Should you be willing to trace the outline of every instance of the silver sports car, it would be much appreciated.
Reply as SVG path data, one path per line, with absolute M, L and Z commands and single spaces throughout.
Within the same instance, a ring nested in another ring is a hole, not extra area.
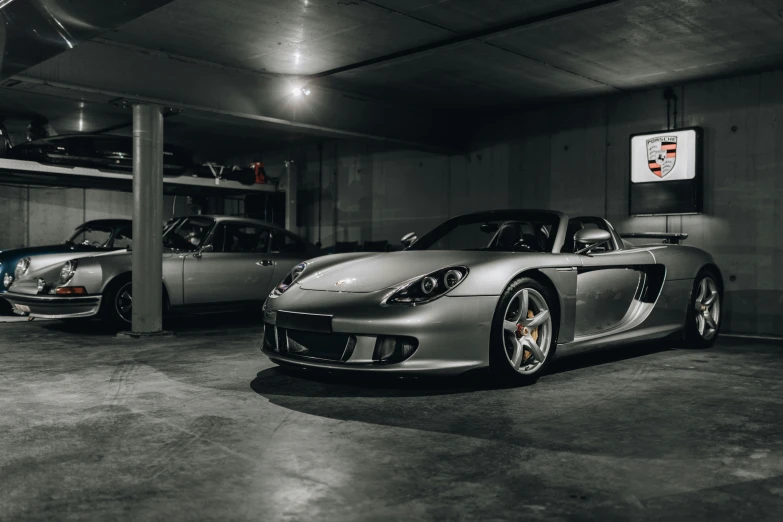
M 190 216 L 169 222 L 163 234 L 163 289 L 164 305 L 167 311 L 204 311 L 232 309 L 262 304 L 264 296 L 298 263 L 319 254 L 319 250 L 301 238 L 279 227 L 255 219 L 219 216 Z M 4 296 L 18 313 L 43 318 L 76 318 L 100 315 L 104 319 L 122 326 L 130 324 L 132 315 L 131 252 L 125 250 L 64 261 L 61 256 L 35 256 L 20 273 L 20 277 Z
M 498 210 L 460 216 L 449 220 L 417 240 L 412 233 L 402 239 L 411 244 L 405 251 L 385 254 L 341 254 L 299 263 L 271 293 L 264 305 L 263 352 L 276 363 L 336 370 L 365 370 L 411 374 L 455 374 L 487 366 L 495 376 L 517 382 L 535 380 L 554 358 L 611 345 L 681 335 L 693 346 L 708 347 L 714 342 L 721 324 L 722 275 L 711 256 L 702 250 L 676 244 L 684 235 L 650 234 L 669 243 L 638 247 L 624 240 L 604 218 L 591 217 L 568 218 L 565 214 L 552 211 Z

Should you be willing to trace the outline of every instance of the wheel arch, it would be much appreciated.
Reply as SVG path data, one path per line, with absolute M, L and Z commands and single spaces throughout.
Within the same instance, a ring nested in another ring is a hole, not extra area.
M 106 283 L 101 291 L 101 295 L 105 295 L 108 290 L 114 286 L 124 283 L 132 279 L 132 272 L 127 271 L 116 275 L 106 282 Z M 171 307 L 168 289 L 165 280 L 162 283 L 162 297 L 164 310 L 168 312 Z
M 699 273 L 704 272 L 702 271 L 708 270 L 716 275 L 718 285 L 722 293 L 724 289 L 724 282 L 722 273 L 718 266 L 714 262 L 710 262 L 705 264 L 700 268 L 695 277 L 697 277 Z
M 534 280 L 549 290 L 555 298 L 553 303 L 557 320 L 556 323 L 557 326 L 555 338 L 555 342 L 560 342 L 559 339 L 563 332 L 567 333 L 569 330 L 567 326 L 567 313 L 564 313 L 567 307 L 567 303 L 563 300 L 563 295 L 558 286 L 553 279 L 552 269 L 528 268 L 517 273 L 509 280 L 498 298 L 496 305 L 499 303 L 503 293 L 508 286 L 518 279 L 526 277 Z M 575 284 L 575 271 L 574 273 L 574 286 Z

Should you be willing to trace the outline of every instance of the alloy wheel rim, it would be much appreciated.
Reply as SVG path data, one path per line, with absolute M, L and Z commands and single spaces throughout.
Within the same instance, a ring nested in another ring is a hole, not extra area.
M 131 283 L 126 283 L 118 292 L 115 301 L 115 308 L 120 318 L 127 322 L 131 323 L 132 311 L 132 288 Z
M 516 293 L 509 303 L 504 316 L 503 331 L 504 346 L 507 359 L 514 370 L 521 374 L 529 375 L 538 371 L 546 360 L 549 354 L 552 336 L 552 320 L 550 311 L 543 296 L 534 289 L 526 288 Z
M 720 296 L 717 285 L 713 279 L 706 277 L 701 280 L 694 305 L 695 311 L 695 319 L 698 333 L 704 340 L 710 340 L 717 334 L 720 318 Z

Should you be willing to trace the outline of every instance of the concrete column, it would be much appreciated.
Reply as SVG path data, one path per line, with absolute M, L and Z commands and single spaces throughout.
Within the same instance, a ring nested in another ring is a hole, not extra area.
M 286 200 L 285 213 L 286 211 L 285 224 L 285 228 L 295 233 L 298 233 L 297 224 L 297 204 L 296 200 L 297 192 L 297 171 L 296 166 L 293 161 L 285 161 L 286 173 L 286 182 L 284 187 Z
M 163 119 L 161 108 L 157 106 L 135 104 L 133 108 L 133 233 L 132 260 L 132 334 L 154 334 L 162 331 L 162 244 L 163 204 Z

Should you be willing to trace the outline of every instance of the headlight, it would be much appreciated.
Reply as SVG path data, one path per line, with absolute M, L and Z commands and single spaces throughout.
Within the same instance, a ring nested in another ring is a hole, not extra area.
M 26 273 L 29 268 L 30 264 L 30 258 L 25 257 L 27 258 L 23 258 L 17 263 L 14 275 L 14 280 L 18 280 Z
M 408 282 L 388 296 L 381 304 L 386 305 L 399 304 L 406 305 L 415 305 L 427 303 L 444 295 L 463 281 L 468 274 L 468 269 L 464 267 L 447 267 Z
M 280 295 L 290 288 L 300 277 L 307 267 L 307 263 L 300 263 L 294 267 L 290 273 L 281 281 L 269 297 L 275 297 Z
M 61 267 L 59 283 L 61 285 L 67 284 L 72 278 L 77 268 L 78 264 L 77 260 L 72 260 L 67 262 Z

